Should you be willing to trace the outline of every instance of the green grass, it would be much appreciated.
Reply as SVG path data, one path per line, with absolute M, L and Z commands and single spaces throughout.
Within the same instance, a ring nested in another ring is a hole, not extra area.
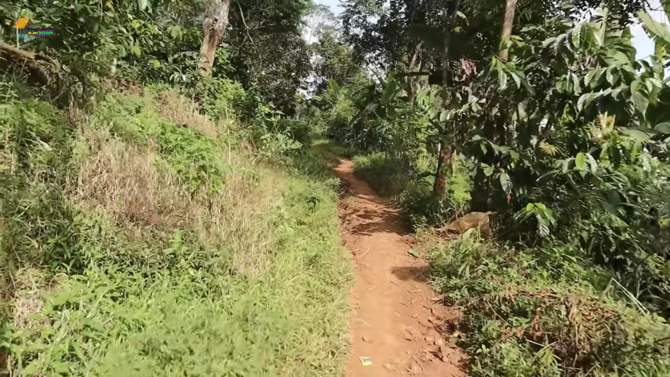
M 236 150 L 237 136 L 221 124 L 194 116 L 200 124 L 178 124 L 150 93 L 145 96 L 112 95 L 89 114 L 80 114 L 73 122 L 47 104 L 36 101 L 16 101 L 5 106 L 10 115 L 0 119 L 0 138 L 7 141 L 0 150 L 0 225 L 3 229 L 0 253 L 4 285 L 0 345 L 8 355 L 12 375 L 229 376 L 285 375 L 290 376 L 341 376 L 349 350 L 347 325 L 350 265 L 340 245 L 337 230 L 335 181 L 314 178 L 323 164 L 307 162 L 309 155 L 301 154 L 300 165 L 312 169 L 305 175 L 300 168 L 282 170 L 252 163 L 253 157 Z

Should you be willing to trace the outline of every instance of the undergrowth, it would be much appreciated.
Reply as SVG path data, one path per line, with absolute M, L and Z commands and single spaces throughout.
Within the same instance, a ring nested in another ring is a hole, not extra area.
M 403 159 L 389 157 L 389 153 L 381 152 L 366 153 L 357 155 L 353 157 L 355 174 L 368 182 L 373 189 L 381 195 L 391 198 L 415 228 L 430 225 L 442 224 L 466 213 L 469 207 L 472 180 L 470 176 L 470 164 L 461 156 L 457 156 L 453 162 L 453 170 L 447 178 L 447 189 L 444 197 L 437 198 L 433 195 L 434 163 L 425 157 L 413 162 Z
M 338 244 L 335 181 L 306 151 L 294 151 L 288 169 L 278 169 L 268 160 L 240 149 L 241 137 L 229 120 L 214 120 L 202 115 L 194 104 L 173 92 L 146 89 L 142 95 L 113 93 L 89 112 L 73 110 L 66 114 L 41 101 L 14 99 L 3 105 L 0 126 L 0 267 L 3 281 L 0 346 L 11 375 L 181 375 L 236 376 L 276 375 L 307 376 L 340 374 L 348 349 L 346 325 L 349 264 Z
M 464 315 L 459 325 L 467 335 L 461 342 L 471 356 L 470 371 L 472 376 L 667 376 L 670 372 L 668 339 L 670 328 L 662 318 L 650 314 L 604 270 L 581 257 L 578 249 L 567 246 L 556 246 L 539 249 L 517 249 L 511 246 L 477 239 L 471 231 L 453 242 L 436 246 L 430 253 L 431 263 L 429 273 L 436 289 L 445 295 L 447 303 L 461 307 Z

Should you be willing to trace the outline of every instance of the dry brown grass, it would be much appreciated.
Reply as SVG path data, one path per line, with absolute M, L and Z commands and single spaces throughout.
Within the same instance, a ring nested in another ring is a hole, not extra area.
M 128 234 L 143 238 L 145 227 L 156 227 L 191 230 L 197 236 L 202 244 L 211 249 L 228 250 L 233 257 L 233 265 L 237 273 L 254 276 L 265 270 L 270 260 L 270 251 L 275 241 L 273 220 L 266 215 L 277 205 L 284 187 L 283 176 L 270 170 L 251 165 L 250 158 L 230 150 L 221 157 L 232 169 L 221 192 L 215 193 L 207 190 L 208 185 L 202 185 L 203 189 L 192 196 L 176 179 L 167 172 L 157 168 L 154 162 L 157 156 L 155 148 L 131 146 L 112 136 L 107 131 L 90 127 L 80 127 L 80 137 L 91 149 L 90 154 L 80 161 L 78 178 L 69 189 L 73 201 L 84 209 L 103 215 L 126 228 Z M 199 122 L 197 127 L 206 129 L 212 125 L 209 120 L 192 114 L 182 119 Z M 189 101 L 180 96 L 179 101 L 186 106 Z
M 33 316 L 42 312 L 44 305 L 44 292 L 51 291 L 57 287 L 63 276 L 59 275 L 49 278 L 45 272 L 39 269 L 32 267 L 26 267 L 18 270 L 12 277 L 12 282 L 14 294 L 14 299 L 13 322 L 17 329 L 22 329 L 29 328 L 41 323 L 43 324 L 45 320 L 36 321 Z
M 222 132 L 221 126 L 204 115 L 200 113 L 199 108 L 194 102 L 174 91 L 165 91 L 160 93 L 156 101 L 156 107 L 157 111 L 160 115 L 176 124 L 188 127 L 206 136 L 213 138 L 217 138 Z
M 276 241 L 273 219 L 268 217 L 268 213 L 272 213 L 279 199 L 284 188 L 282 177 L 277 174 L 267 171 L 257 180 L 246 172 L 240 160 L 236 172 L 229 177 L 223 191 L 218 195 L 203 193 L 194 200 L 198 204 L 192 207 L 191 216 L 194 222 L 194 229 L 203 243 L 212 247 L 218 247 L 223 246 L 231 251 L 234 259 L 234 269 L 238 273 L 255 276 L 266 269 L 270 260 L 270 250 Z M 210 205 L 204 205 L 207 201 Z
M 11 274 L 9 284 L 13 293 L 11 300 L 12 302 L 12 317 L 10 317 L 16 329 L 21 330 L 39 327 L 44 327 L 49 326 L 49 319 L 45 317 L 34 317 L 43 312 L 45 301 L 45 293 L 55 291 L 64 278 L 63 274 L 52 276 L 45 271 L 34 267 L 23 267 Z M 5 376 L 2 372 L 8 370 L 8 366 L 13 364 L 12 356 L 0 350 L 0 376 Z M 9 376 L 12 375 L 10 369 Z
M 101 131 L 89 130 L 84 136 L 90 145 L 97 145 L 98 150 L 94 151 L 91 156 L 83 161 L 80 167 L 78 179 L 73 191 L 77 202 L 83 203 L 87 209 L 104 213 L 118 222 L 128 222 L 143 226 L 168 225 L 174 227 L 181 227 L 188 221 L 187 217 L 190 198 L 184 189 L 177 183 L 176 179 L 158 171 L 154 165 L 155 153 L 149 149 L 139 149 L 128 145 L 118 139 L 113 138 Z

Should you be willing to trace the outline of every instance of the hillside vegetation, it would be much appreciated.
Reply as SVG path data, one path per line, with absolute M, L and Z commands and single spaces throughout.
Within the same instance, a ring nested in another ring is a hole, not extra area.
M 350 264 L 340 245 L 336 207 L 338 180 L 332 177 L 324 162 L 310 154 L 311 131 L 299 132 L 300 124 L 278 110 L 293 94 L 259 85 L 266 91 L 257 90 L 230 71 L 254 73 L 240 55 L 235 66 L 221 49 L 214 77 L 201 77 L 197 71 L 197 56 L 184 56 L 181 51 L 198 51 L 203 31 L 197 14 L 205 12 L 205 3 L 179 4 L 108 2 L 102 10 L 98 2 L 52 3 L 24 1 L 14 6 L 0 5 L 7 27 L 4 42 L 14 44 L 11 26 L 18 16 L 30 17 L 41 29 L 54 28 L 55 37 L 20 41 L 19 48 L 42 53 L 44 61 L 19 61 L 5 50 L 0 111 L 0 375 L 19 376 L 94 375 L 145 376 L 181 376 L 341 375 L 348 351 L 348 289 L 351 281 Z M 24 65 L 40 64 L 51 78 L 49 84 L 35 83 L 35 72 Z M 300 8 L 276 23 L 300 19 Z M 301 42 L 297 27 L 285 31 Z M 263 35 L 254 35 L 255 42 L 260 45 Z M 283 110 L 291 114 L 292 101 Z M 87 30 L 77 30 L 82 20 Z
M 21 0 L 0 5 L 0 97 L 0 373 L 12 376 L 98 375 L 341 376 L 350 347 L 347 325 L 350 266 L 338 240 L 336 206 L 338 181 L 329 173 L 323 156 L 335 153 L 354 159 L 355 173 L 398 206 L 416 232 L 420 250 L 431 262 L 426 274 L 446 304 L 462 311 L 451 338 L 469 353 L 468 372 L 472 377 L 527 376 L 670 376 L 670 227 L 669 103 L 670 27 L 651 18 L 644 0 L 440 0 L 345 1 L 340 18 L 309 0 L 91 1 L 52 2 Z M 446 224 L 473 211 L 490 217 L 492 232 L 449 233 Z M 631 26 L 639 21 L 655 44 L 655 53 L 640 60 L 632 41 Z M 28 17 L 35 28 L 54 31 L 54 36 L 31 38 L 12 27 L 19 17 Z
M 668 146 L 670 140 L 667 68 L 670 26 L 654 20 L 645 11 L 645 2 L 573 1 L 525 2 L 509 1 L 472 1 L 416 2 L 393 0 L 387 3 L 355 1 L 345 3 L 341 30 L 332 33 L 341 41 L 335 48 L 325 37 L 319 47 L 325 49 L 331 80 L 321 86 L 314 114 L 332 140 L 354 150 L 355 172 L 396 203 L 418 233 L 423 251 L 432 262 L 427 274 L 446 305 L 460 307 L 462 316 L 453 339 L 470 354 L 470 376 L 666 376 L 670 374 L 670 272 L 668 220 L 670 216 Z M 629 29 L 633 22 L 641 22 L 657 48 L 654 55 L 638 60 Z M 460 234 L 447 224 L 472 212 L 491 218 L 492 234 L 474 227 Z M 359 71 L 350 72 L 348 61 L 359 65 Z M 363 80 L 371 70 L 376 79 Z
M 252 163 L 254 158 L 230 147 L 240 144 L 230 127 L 200 114 L 190 101 L 171 91 L 145 90 L 143 94 L 113 93 L 89 112 L 64 113 L 38 100 L 12 100 L 2 108 L 7 116 L 3 121 L 2 240 L 3 273 L 12 302 L 4 308 L 3 340 L 8 345 L 10 368 L 16 375 L 55 374 L 180 375 L 252 375 L 288 373 L 292 375 L 337 374 L 346 351 L 346 330 L 348 263 L 339 246 L 334 189 L 325 171 L 322 181 Z

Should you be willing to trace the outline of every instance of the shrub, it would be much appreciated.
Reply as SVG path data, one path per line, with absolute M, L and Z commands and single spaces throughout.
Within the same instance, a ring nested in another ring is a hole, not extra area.
M 381 195 L 386 196 L 392 196 L 398 194 L 405 188 L 406 182 L 410 173 L 405 162 L 390 158 L 385 152 L 377 152 L 366 155 L 355 156 L 353 160 L 355 174 L 367 181 L 372 188 Z
M 618 286 L 604 270 L 581 258 L 578 249 L 566 247 L 550 247 L 520 251 L 510 246 L 477 241 L 471 232 L 449 244 L 439 246 L 432 251 L 430 274 L 435 287 L 446 295 L 447 300 L 462 307 L 463 317 L 460 324 L 469 333 L 463 343 L 472 357 L 471 372 L 473 376 L 531 376 L 641 375 L 662 376 L 669 371 L 667 339 L 670 329 L 662 319 L 625 304 L 626 292 L 617 293 Z

